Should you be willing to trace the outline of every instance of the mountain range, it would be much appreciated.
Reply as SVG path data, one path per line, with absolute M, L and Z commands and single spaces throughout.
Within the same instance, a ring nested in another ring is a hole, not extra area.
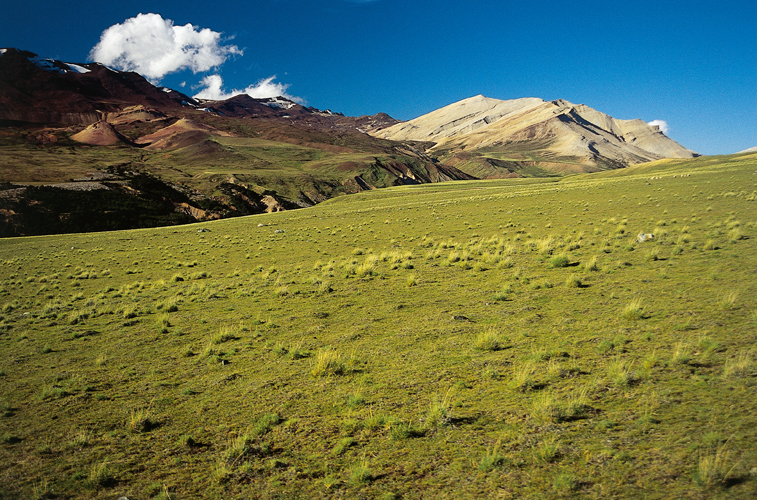
M 98 63 L 69 63 L 40 57 L 30 52 L 9 48 L 0 50 L 0 163 L 0 236 L 111 229 L 180 223 L 309 206 L 335 196 L 394 185 L 521 176 L 548 176 L 616 168 L 662 158 L 686 158 L 697 156 L 642 120 L 618 120 L 583 105 L 529 98 L 504 101 L 476 95 L 405 123 L 382 113 L 357 118 L 301 105 L 281 97 L 257 99 L 242 94 L 220 101 L 198 100 L 175 90 L 154 85 L 136 73 L 118 71 Z

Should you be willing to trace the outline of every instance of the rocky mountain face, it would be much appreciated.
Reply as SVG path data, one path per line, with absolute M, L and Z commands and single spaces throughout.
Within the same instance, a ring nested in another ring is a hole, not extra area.
M 34 53 L 12 49 L 2 49 L 0 56 L 0 120 L 5 121 L 45 124 L 78 124 L 89 125 L 118 113 L 128 106 L 139 105 L 160 109 L 180 109 L 184 103 L 192 103 L 193 99 L 179 92 L 159 89 L 138 74 L 113 70 L 98 63 L 76 64 L 41 58 Z
M 470 159 L 475 152 L 483 152 L 483 157 L 496 162 L 498 158 L 507 158 L 512 165 L 519 162 L 531 163 L 549 171 L 593 171 L 606 168 L 617 168 L 663 158 L 690 158 L 697 155 L 664 135 L 659 129 L 640 120 L 618 120 L 584 105 L 575 105 L 565 100 L 547 101 L 536 98 L 505 100 L 490 99 L 479 95 L 450 105 L 415 119 L 372 132 L 377 137 L 394 140 L 413 140 L 434 143 L 427 152 L 441 157 L 458 164 Z

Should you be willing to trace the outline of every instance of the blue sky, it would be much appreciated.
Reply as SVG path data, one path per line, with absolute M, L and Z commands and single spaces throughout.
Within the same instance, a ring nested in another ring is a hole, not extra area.
M 158 13 L 169 28 L 191 24 L 197 38 L 202 30 L 216 37 L 212 43 L 221 64 L 208 70 L 201 64 L 187 64 L 173 73 L 163 60 L 151 80 L 194 96 L 214 83 L 216 92 L 227 93 L 238 89 L 281 90 L 309 105 L 355 116 L 385 112 L 404 121 L 476 94 L 501 99 L 536 97 L 582 103 L 620 119 L 665 120 L 670 138 L 702 154 L 725 154 L 757 146 L 757 1 L 557 1 L 552 0 L 471 2 L 436 0 L 259 0 L 212 2 L 187 0 L 154 2 L 52 1 L 33 2 L 9 0 L 0 19 L 0 47 L 15 47 L 69 62 L 86 62 L 105 31 L 143 13 Z M 146 53 L 141 48 L 133 53 L 133 61 Z M 132 22 L 134 31 L 143 29 L 143 24 Z

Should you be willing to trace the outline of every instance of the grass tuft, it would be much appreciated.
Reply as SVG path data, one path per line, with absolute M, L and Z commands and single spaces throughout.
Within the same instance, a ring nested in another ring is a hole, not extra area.
M 632 371 L 631 366 L 628 362 L 622 359 L 616 359 L 607 366 L 607 375 L 612 385 L 618 388 L 627 388 L 639 381 L 639 377 L 636 372 Z
M 546 463 L 554 462 L 560 455 L 560 441 L 554 437 L 548 437 L 534 448 L 533 451 L 534 458 L 539 462 Z
M 566 267 L 570 265 L 570 261 L 569 257 L 565 254 L 560 254 L 550 258 L 548 266 L 550 268 L 562 268 Z
M 507 463 L 507 459 L 504 455 L 500 454 L 501 441 L 497 441 L 493 447 L 489 447 L 479 463 L 478 470 L 482 472 L 488 472 L 494 469 L 502 466 Z
M 450 388 L 443 397 L 437 395 L 430 404 L 426 414 L 425 425 L 427 429 L 445 426 L 449 423 L 451 419 L 450 412 L 451 404 L 452 388 Z
M 361 486 L 370 482 L 373 478 L 373 474 L 369 466 L 369 461 L 364 458 L 357 463 L 350 469 L 348 483 L 353 486 Z
M 544 392 L 535 397 L 532 401 L 530 414 L 533 419 L 539 422 L 546 423 L 556 423 L 583 418 L 587 414 L 588 408 L 588 398 L 585 389 L 557 396 L 550 392 Z
M 115 476 L 106 462 L 94 464 L 92 467 L 87 478 L 87 482 L 90 487 L 95 489 L 104 488 L 111 486 L 115 483 Z
M 331 349 L 321 349 L 315 353 L 311 366 L 311 374 L 315 377 L 325 377 L 335 375 L 341 375 L 347 372 L 347 367 L 345 361 L 340 353 Z
M 496 351 L 502 349 L 502 344 L 500 340 L 501 336 L 497 330 L 492 327 L 478 334 L 475 340 L 474 345 L 475 349 L 483 351 Z
M 580 279 L 577 275 L 573 274 L 566 278 L 565 285 L 565 286 L 569 288 L 580 288 L 584 285 Z
M 140 409 L 136 410 L 131 410 L 127 424 L 127 428 L 134 433 L 141 433 L 149 431 L 156 426 L 156 422 L 148 409 Z
M 694 480 L 697 485 L 705 489 L 709 489 L 718 486 L 724 487 L 728 479 L 738 462 L 734 460 L 733 453 L 729 447 L 730 439 L 719 446 L 710 447 L 700 451 L 696 470 L 694 474 Z
M 738 292 L 730 292 L 722 297 L 718 302 L 718 307 L 723 310 L 728 311 L 733 310 L 737 308 Z
M 755 366 L 751 352 L 742 352 L 733 358 L 729 358 L 725 363 L 723 369 L 722 376 L 727 379 L 740 378 L 750 376 L 755 370 Z
M 622 312 L 622 317 L 628 320 L 639 320 L 644 318 L 642 307 L 642 298 L 635 298 L 630 302 L 626 305 Z

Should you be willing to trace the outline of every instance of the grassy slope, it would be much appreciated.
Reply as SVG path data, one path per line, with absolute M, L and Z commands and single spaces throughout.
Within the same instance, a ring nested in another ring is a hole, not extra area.
M 397 144 L 357 134 L 328 134 L 295 127 L 285 127 L 259 130 L 248 127 L 232 127 L 241 120 L 228 123 L 215 123 L 233 132 L 256 136 L 235 138 L 213 137 L 193 145 L 170 151 L 155 151 L 125 146 L 95 147 L 75 143 L 59 132 L 57 142 L 43 146 L 25 138 L 29 133 L 19 129 L 7 129 L 0 137 L 0 145 L 3 164 L 0 181 L 24 184 L 65 182 L 94 171 L 118 166 L 130 170 L 136 170 L 154 175 L 164 180 L 185 185 L 209 195 L 219 195 L 218 185 L 233 176 L 244 183 L 258 185 L 292 201 L 298 200 L 302 191 L 312 199 L 319 200 L 357 190 L 357 185 L 344 186 L 343 182 L 360 175 L 377 188 L 392 185 L 397 178 L 376 166 L 377 162 L 388 164 L 394 162 L 416 167 L 418 172 L 426 172 L 425 161 L 398 153 L 394 148 Z
M 757 218 L 753 155 L 656 164 L 588 176 L 457 183 L 388 189 L 330 200 L 310 209 L 175 228 L 0 240 L 0 291 L 3 295 L 0 355 L 0 498 L 63 497 L 172 497 L 351 498 L 620 497 L 755 498 L 757 483 L 750 471 L 757 461 L 757 411 L 754 331 L 757 323 Z M 338 357 L 321 377 L 312 375 L 328 352 Z M 652 242 L 635 243 L 639 232 L 655 232 Z M 639 298 L 641 309 L 623 312 Z

